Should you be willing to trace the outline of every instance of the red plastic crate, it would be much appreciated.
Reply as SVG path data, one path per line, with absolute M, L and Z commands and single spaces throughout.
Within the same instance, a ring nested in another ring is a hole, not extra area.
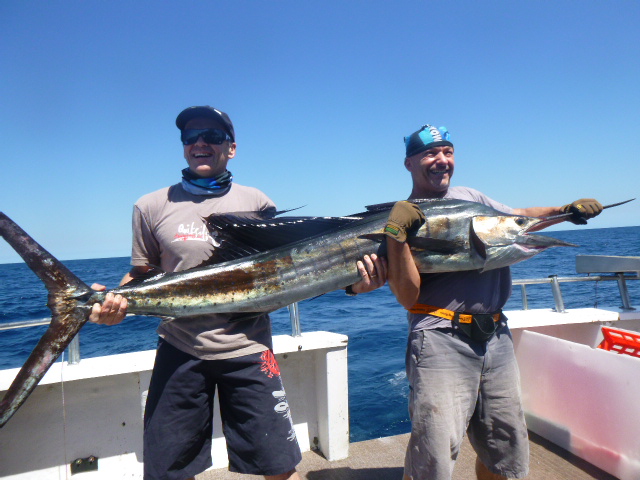
M 603 326 L 602 331 L 604 338 L 598 348 L 613 352 L 632 356 L 640 359 L 640 333 Z

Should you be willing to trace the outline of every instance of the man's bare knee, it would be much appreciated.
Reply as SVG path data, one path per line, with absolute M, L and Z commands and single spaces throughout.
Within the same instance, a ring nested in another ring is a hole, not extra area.
M 265 480 L 301 480 L 300 476 L 299 475 L 295 469 L 288 472 L 282 474 L 270 476 L 265 476 Z

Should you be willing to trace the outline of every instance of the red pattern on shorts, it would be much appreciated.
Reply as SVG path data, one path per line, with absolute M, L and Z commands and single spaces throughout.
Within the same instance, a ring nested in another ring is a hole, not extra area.
M 269 378 L 271 378 L 275 375 L 280 377 L 280 370 L 275 357 L 271 350 L 267 350 L 262 353 L 261 358 L 262 363 L 260 368 L 262 372 L 266 373 Z

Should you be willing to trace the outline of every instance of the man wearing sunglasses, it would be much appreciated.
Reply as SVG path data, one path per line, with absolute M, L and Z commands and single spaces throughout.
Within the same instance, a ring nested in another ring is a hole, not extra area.
M 144 431 L 144 480 L 168 479 L 181 480 L 189 479 L 211 466 L 212 411 L 214 392 L 218 389 L 222 422 L 227 443 L 230 471 L 263 476 L 270 480 L 300 480 L 295 468 L 301 456 L 276 360 L 272 352 L 271 325 L 267 314 L 248 320 L 230 322 L 228 314 L 216 314 L 162 322 L 157 329 L 160 337 L 145 410 Z M 122 278 L 121 285 L 143 275 L 155 264 L 168 272 L 184 270 L 198 266 L 209 258 L 218 243 L 202 221 L 211 214 L 244 211 L 275 211 L 275 204 L 260 190 L 235 183 L 226 165 L 236 154 L 235 131 L 228 114 L 208 106 L 195 106 L 183 110 L 176 119 L 188 167 L 182 170 L 182 178 L 179 183 L 144 196 L 135 203 L 133 217 L 132 270 Z M 366 257 L 357 265 L 363 279 L 351 287 L 354 293 L 362 293 L 383 286 L 386 276 L 384 259 Z M 108 294 L 102 306 L 95 304 L 89 320 L 111 326 L 122 321 L 127 309 L 126 299 Z M 103 290 L 105 286 L 94 284 L 93 288 Z
M 410 388 L 409 406 L 412 428 L 405 460 L 405 480 L 449 480 L 465 433 L 477 454 L 476 475 L 479 480 L 501 480 L 524 477 L 528 474 L 529 451 L 528 435 L 520 398 L 519 375 L 507 319 L 501 311 L 511 292 L 511 277 L 509 267 L 482 272 L 478 271 L 420 274 L 412 258 L 406 237 L 415 234 L 425 221 L 423 212 L 413 203 L 402 201 L 393 207 L 384 231 L 388 237 L 388 282 L 399 303 L 407 309 L 410 331 L 407 348 L 406 367 Z M 409 199 L 458 199 L 481 203 L 505 213 L 541 217 L 571 212 L 570 222 L 583 224 L 603 211 L 600 203 L 593 199 L 583 199 L 561 207 L 539 207 L 513 209 L 495 201 L 478 191 L 464 187 L 451 187 L 450 183 L 454 170 L 454 148 L 447 129 L 427 125 L 405 138 L 406 157 L 403 163 L 411 175 L 413 186 Z

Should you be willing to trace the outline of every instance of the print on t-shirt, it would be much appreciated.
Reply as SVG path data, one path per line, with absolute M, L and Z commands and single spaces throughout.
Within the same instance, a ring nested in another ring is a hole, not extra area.
M 216 231 L 212 235 L 204 222 L 200 225 L 195 222 L 184 224 L 180 224 L 172 242 L 189 241 L 200 241 L 210 243 L 217 247 L 220 245 L 216 237 Z

